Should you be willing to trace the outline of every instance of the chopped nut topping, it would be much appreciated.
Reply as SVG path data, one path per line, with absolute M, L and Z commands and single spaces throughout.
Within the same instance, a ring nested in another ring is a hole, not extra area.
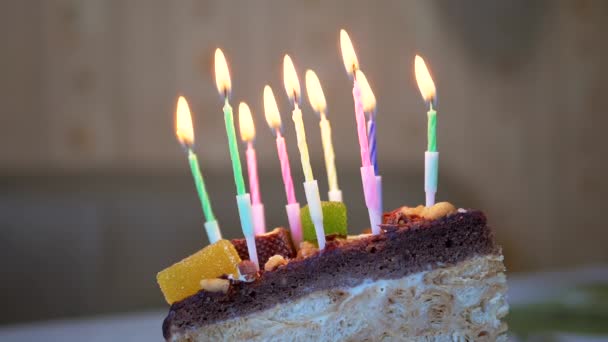
M 276 269 L 281 266 L 285 265 L 288 263 L 283 256 L 279 255 L 275 255 L 271 257 L 270 257 L 266 263 L 264 267 L 265 271 L 272 271 Z
M 226 293 L 228 290 L 230 285 L 229 280 L 225 279 L 213 278 L 215 279 L 204 279 L 200 281 L 201 288 L 206 291 L 211 292 L 221 292 Z
M 314 254 L 318 249 L 315 245 L 307 241 L 304 241 L 300 243 L 300 248 L 298 252 L 298 257 L 302 258 L 306 258 Z
M 422 215 L 425 219 L 434 220 L 448 215 L 457 211 L 457 210 L 451 203 L 447 202 L 436 203 L 434 206 L 428 208 L 424 208 Z
M 420 205 L 414 208 L 405 206 L 401 208 L 401 213 L 406 216 L 410 217 L 415 216 L 419 216 L 419 217 L 423 216 L 423 213 L 426 208 L 422 205 Z
M 455 207 L 448 202 L 440 202 L 430 207 L 426 207 L 422 205 L 415 207 L 409 207 L 405 206 L 399 209 L 397 213 L 393 212 L 392 216 L 387 219 L 387 224 L 404 224 L 412 220 L 416 221 L 420 219 L 433 220 L 446 216 L 457 211 Z

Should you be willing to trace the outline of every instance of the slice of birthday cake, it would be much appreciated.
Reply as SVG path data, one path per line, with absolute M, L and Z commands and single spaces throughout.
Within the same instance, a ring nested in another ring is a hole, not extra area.
M 158 281 L 171 308 L 163 324 L 163 334 L 167 341 L 208 341 L 231 340 L 274 341 L 357 341 L 361 340 L 482 341 L 506 340 L 507 327 L 503 320 L 507 313 L 505 269 L 500 247 L 495 244 L 493 234 L 482 211 L 457 209 L 445 202 L 431 207 L 402 207 L 384 215 L 381 233 L 377 235 L 364 234 L 356 236 L 328 235 L 325 249 L 319 251 L 312 243 L 304 242 L 296 252 L 286 230 L 280 229 L 255 238 L 263 268 L 258 271 L 242 249 L 247 247 L 241 240 L 222 240 L 159 273 Z

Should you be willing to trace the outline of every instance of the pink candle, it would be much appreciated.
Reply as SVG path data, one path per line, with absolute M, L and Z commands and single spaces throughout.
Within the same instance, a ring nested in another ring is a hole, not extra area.
M 260 191 L 258 178 L 256 153 L 253 145 L 253 141 L 255 138 L 255 128 L 249 106 L 242 101 L 239 106 L 239 124 L 241 139 L 247 144 L 246 155 L 249 180 L 251 206 L 253 225 L 254 234 L 259 235 L 264 234 L 266 229 L 264 207 L 261 201 Z
M 276 101 L 272 89 L 267 84 L 264 89 L 264 105 L 266 121 L 271 129 L 276 132 L 276 144 L 281 167 L 282 176 L 284 184 L 287 201 L 286 210 L 288 217 L 292 238 L 297 247 L 302 240 L 302 232 L 300 216 L 300 206 L 296 199 L 294 190 L 289 161 L 284 138 L 281 133 L 281 119 Z
M 361 96 L 361 90 L 359 84 L 355 77 L 353 85 L 353 95 L 355 106 L 355 112 L 357 128 L 359 144 L 360 144 L 360 151 L 362 164 L 363 168 L 371 165 L 369 151 L 366 122 L 363 103 Z
M 251 141 L 250 140 L 247 144 L 246 156 L 248 171 L 250 189 L 252 204 L 261 204 L 261 200 L 257 170 L 257 159 L 255 150 Z
M 374 169 L 371 165 L 363 100 L 360 85 L 357 79 L 357 74 L 359 71 L 359 63 L 357 58 L 350 38 L 345 30 L 340 30 L 340 43 L 344 65 L 347 72 L 353 79 L 353 95 L 355 106 L 355 113 L 362 165 L 361 170 L 361 174 L 366 205 L 368 210 L 372 232 L 375 235 L 379 234 L 382 215 L 379 204 L 380 203 L 376 187 L 377 181 Z
M 368 211 L 372 233 L 376 235 L 380 233 L 380 227 L 382 214 L 379 205 L 380 202 L 378 197 L 376 176 L 370 158 L 367 132 L 367 128 L 361 89 L 356 77 L 354 77 L 353 90 L 353 95 L 355 106 L 355 113 L 362 165 L 361 170 L 361 174 L 365 200 Z
M 266 230 L 264 207 L 261 201 L 259 186 L 257 167 L 257 159 L 255 150 L 252 141 L 248 141 L 247 144 L 246 155 L 250 188 L 252 207 L 252 215 L 254 226 L 254 234 L 259 235 L 264 234 Z
M 293 204 L 297 202 L 296 200 L 290 166 L 284 138 L 283 138 L 279 129 L 276 129 L 276 142 L 278 154 L 280 161 L 282 176 L 285 188 L 286 195 L 288 204 Z

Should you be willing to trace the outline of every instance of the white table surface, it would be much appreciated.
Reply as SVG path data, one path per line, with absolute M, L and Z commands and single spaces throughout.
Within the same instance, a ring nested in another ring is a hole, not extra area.
M 113 341 L 132 342 L 146 341 L 145 342 L 163 341 L 161 325 L 164 318 L 168 311 L 168 307 L 157 311 L 96 317 L 84 319 L 75 319 L 23 324 L 11 326 L 0 326 L 0 342 L 20 342 L 51 341 L 74 342 L 78 341 L 99 342 Z M 587 283 L 608 282 L 608 267 L 587 267 L 568 271 L 548 272 L 508 277 L 509 287 L 509 304 L 514 305 L 529 303 L 556 295 L 559 291 L 570 287 Z M 559 336 L 555 341 L 607 341 L 607 337 L 583 337 L 564 334 Z
M 125 342 L 156 341 L 163 342 L 161 324 L 169 309 L 165 309 L 161 311 L 137 313 L 97 317 L 87 319 L 71 320 L 63 320 L 17 325 L 5 327 L 0 327 L 0 342 L 36 342 L 51 341 L 74 342 L 78 341 L 97 342 L 118 341 Z

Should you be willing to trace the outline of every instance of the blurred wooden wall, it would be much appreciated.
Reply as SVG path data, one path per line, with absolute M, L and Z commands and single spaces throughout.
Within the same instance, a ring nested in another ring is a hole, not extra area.
M 153 280 L 156 271 L 203 246 L 200 211 L 182 152 L 173 135 L 173 104 L 178 93 L 188 96 L 195 116 L 197 151 L 226 236 L 239 236 L 221 109 L 212 74 L 212 58 L 215 47 L 222 47 L 230 63 L 234 88 L 232 104 L 248 101 L 254 113 L 262 188 L 270 225 L 282 225 L 284 198 L 273 141 L 263 119 L 261 91 L 266 83 L 273 86 L 281 109 L 296 185 L 303 179 L 281 76 L 282 55 L 291 54 L 303 80 L 304 69 L 313 68 L 320 77 L 328 100 L 340 176 L 354 232 L 364 228 L 366 219 L 357 168 L 358 154 L 350 84 L 342 68 L 338 42 L 339 28 L 349 30 L 362 66 L 377 95 L 380 166 L 385 182 L 385 207 L 421 204 L 426 116 L 413 76 L 412 58 L 417 52 L 427 59 L 439 90 L 440 199 L 485 210 L 505 251 L 508 267 L 515 272 L 608 262 L 607 227 L 602 218 L 607 187 L 603 132 L 606 126 L 608 51 L 606 45 L 608 2 L 596 1 L 391 1 L 279 2 L 203 1 L 33 0 L 0 2 L 0 97 L 2 101 L 0 127 L 0 264 L 5 274 L 0 298 L 14 310 L 0 313 L 0 322 L 135 309 L 162 306 L 162 299 Z M 326 185 L 317 119 L 305 101 L 304 118 L 316 176 L 326 190 Z M 34 312 L 21 303 L 45 308 Z

